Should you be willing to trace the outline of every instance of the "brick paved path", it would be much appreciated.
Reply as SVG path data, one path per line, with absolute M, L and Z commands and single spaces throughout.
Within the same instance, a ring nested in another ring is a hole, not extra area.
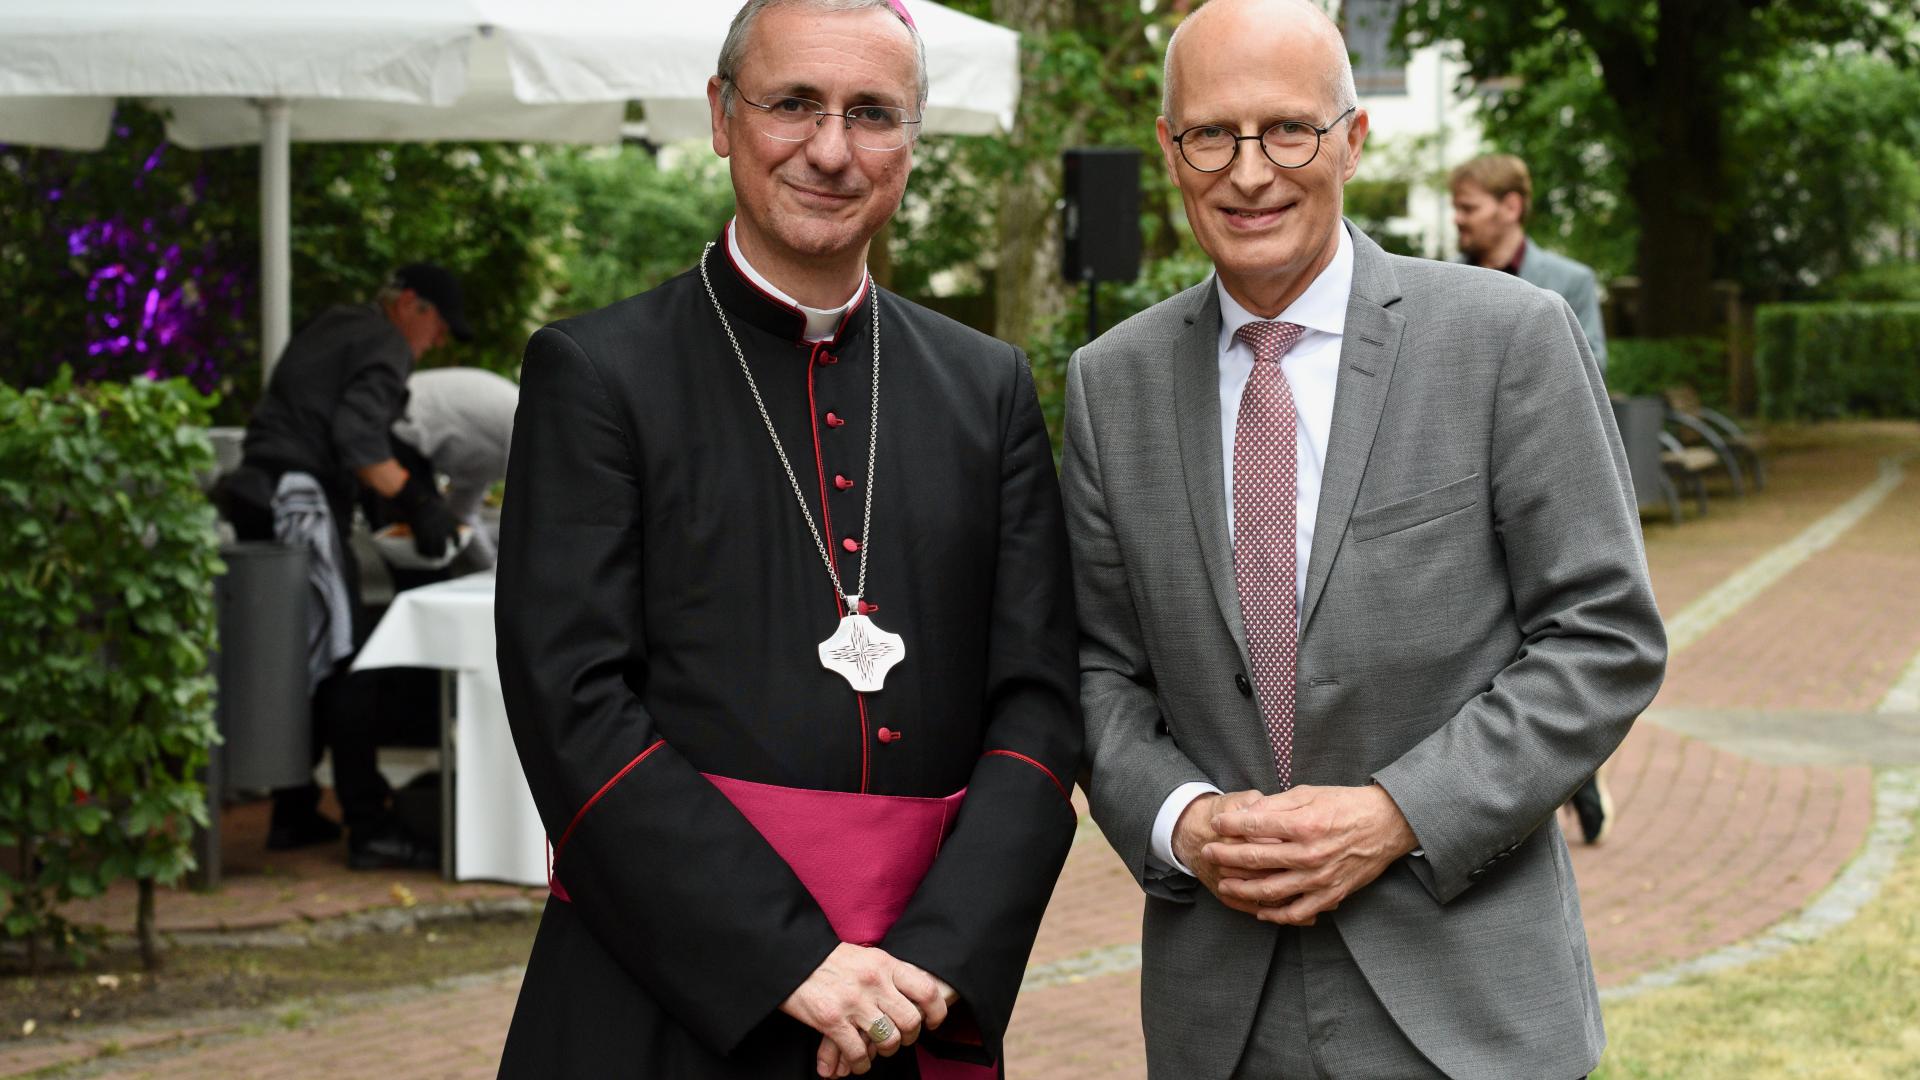
M 1658 726 L 1660 707 L 1873 711 L 1920 652 L 1920 471 L 1917 457 L 1903 483 L 1833 544 L 1816 552 L 1677 653 L 1651 719 L 1638 725 L 1608 769 L 1619 818 L 1608 844 L 1574 851 L 1598 978 L 1607 985 L 1748 937 L 1797 911 L 1832 879 L 1858 849 L 1871 817 L 1871 773 L 1863 766 L 1768 765 Z M 242 1019 L 192 1032 L 150 1030 L 92 1034 L 96 1041 L 115 1037 L 128 1054 L 87 1067 L 84 1075 L 175 1077 L 490 1076 L 519 980 L 511 972 L 448 989 L 399 992 L 318 1014 L 296 1030 L 278 1030 Z M 1137 960 L 1139 893 L 1096 830 L 1082 829 L 1042 929 L 1008 1047 L 1014 1075 L 1062 1080 L 1143 1077 Z M 1648 522 L 1648 552 L 1661 607 L 1670 619 L 1752 561 L 1786 543 L 1874 480 L 1882 457 L 1920 449 L 1920 424 L 1883 423 L 1821 429 L 1811 441 L 1788 439 L 1772 459 L 1769 489 L 1740 503 L 1719 496 L 1708 518 L 1676 527 Z M 318 871 L 278 901 L 263 890 L 250 895 L 256 905 L 316 914 L 356 885 Z M 27 1040 L 0 1045 L 0 1076 L 92 1052 L 90 1046 Z M 219 903 L 210 900 L 199 916 L 183 911 L 180 925 L 204 925 Z M 192 905 L 168 896 L 161 911 Z M 168 1040 L 154 1049 L 139 1049 L 141 1040 Z

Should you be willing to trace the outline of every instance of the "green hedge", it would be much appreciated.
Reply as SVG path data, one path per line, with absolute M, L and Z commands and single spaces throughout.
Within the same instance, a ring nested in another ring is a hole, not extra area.
M 1691 386 L 1698 392 L 1703 404 L 1723 411 L 1729 409 L 1730 399 L 1726 346 L 1721 339 L 1700 337 L 1664 339 L 1617 338 L 1608 341 L 1608 363 L 1605 376 L 1609 393 L 1623 396 L 1660 395 L 1669 388 Z
M 1849 415 L 1920 417 L 1920 302 L 1886 303 L 1817 303 L 1762 305 L 1756 312 L 1756 364 L 1760 412 L 1770 418 L 1816 419 Z
M 141 943 L 149 966 L 157 962 L 153 931 L 153 885 L 176 881 L 194 865 L 189 845 L 195 826 L 207 824 L 203 788 L 197 777 L 216 738 L 209 659 L 217 633 L 212 578 L 221 571 L 213 512 L 197 483 L 215 459 L 202 427 L 212 403 L 181 380 L 75 385 L 64 367 L 47 387 L 23 391 L 0 384 L 0 848 L 19 855 L 0 868 L 0 940 L 25 941 L 35 967 L 44 942 L 81 959 L 91 937 L 60 917 L 61 902 L 98 894 L 118 878 L 139 882 Z

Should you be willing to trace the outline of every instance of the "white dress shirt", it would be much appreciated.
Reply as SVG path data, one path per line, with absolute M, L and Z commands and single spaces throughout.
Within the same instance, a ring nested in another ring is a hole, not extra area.
M 735 265 L 759 288 L 779 301 L 804 313 L 806 319 L 805 340 L 813 342 L 833 339 L 847 311 L 859 300 L 866 285 L 866 276 L 863 268 L 861 282 L 846 302 L 832 309 L 814 308 L 801 304 L 762 275 L 747 261 L 737 242 L 735 222 L 730 219 L 726 232 L 729 253 Z
M 1308 287 L 1274 320 L 1299 324 L 1307 329 L 1280 363 L 1296 408 L 1297 467 L 1296 538 L 1296 613 L 1303 599 L 1325 459 L 1331 426 L 1346 313 L 1352 286 L 1354 253 L 1351 239 L 1343 224 L 1336 227 L 1339 241 L 1334 257 Z M 1232 298 L 1216 277 L 1222 324 L 1218 341 L 1218 378 L 1225 501 L 1230 538 L 1233 525 L 1234 445 L 1241 398 L 1256 361 L 1251 347 L 1235 336 L 1242 325 L 1261 320 Z M 1196 782 L 1178 786 L 1164 802 L 1151 831 L 1149 868 L 1192 872 L 1172 854 L 1172 835 L 1180 814 L 1196 797 L 1221 791 L 1213 784 Z

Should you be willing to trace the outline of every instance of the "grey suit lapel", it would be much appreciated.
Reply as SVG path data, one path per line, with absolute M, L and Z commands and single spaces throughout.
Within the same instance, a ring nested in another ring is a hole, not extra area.
M 1176 419 L 1184 479 L 1198 534 L 1202 561 L 1222 615 L 1248 669 L 1251 665 L 1237 592 L 1230 535 L 1227 522 L 1219 392 L 1218 340 L 1220 329 L 1220 312 L 1216 282 L 1211 276 L 1191 293 L 1185 317 L 1185 331 L 1178 341 L 1172 359 Z
M 1404 318 L 1388 309 L 1401 296 L 1385 252 L 1359 230 L 1348 226 L 1354 245 L 1354 278 L 1346 318 L 1330 435 L 1326 453 L 1300 621 L 1303 635 L 1309 624 L 1350 521 L 1386 400 L 1404 332 Z

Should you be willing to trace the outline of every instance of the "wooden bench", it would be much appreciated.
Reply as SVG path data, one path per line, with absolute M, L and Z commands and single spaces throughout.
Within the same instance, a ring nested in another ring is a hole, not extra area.
M 1764 437 L 1746 432 L 1732 419 L 1702 404 L 1697 391 L 1691 386 L 1682 385 L 1668 389 L 1664 395 L 1667 404 L 1669 424 L 1679 429 L 1676 440 L 1683 448 L 1708 451 L 1714 461 L 1724 468 L 1736 497 L 1745 494 L 1745 480 L 1750 477 L 1756 490 L 1764 489 L 1765 478 L 1760 453 L 1764 446 Z

